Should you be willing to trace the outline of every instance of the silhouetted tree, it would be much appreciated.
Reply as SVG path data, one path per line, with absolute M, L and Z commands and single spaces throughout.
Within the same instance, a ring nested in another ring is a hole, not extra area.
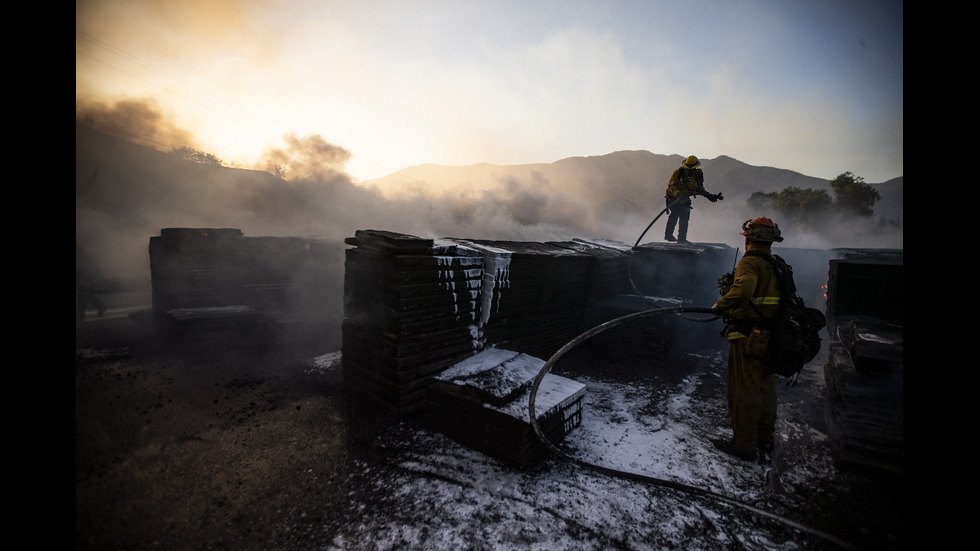
M 831 180 L 830 184 L 835 196 L 834 205 L 840 212 L 870 217 L 873 213 L 874 204 L 881 198 L 878 191 L 868 184 L 864 183 L 863 178 L 856 176 L 850 172 L 846 172 Z
M 802 189 L 795 187 L 788 187 L 779 192 L 754 192 L 748 200 L 748 204 L 753 210 L 770 211 L 777 212 L 780 217 L 801 225 L 814 226 L 823 218 L 833 203 L 832 199 L 826 190 L 818 190 L 810 188 Z
M 861 178 L 849 172 L 845 172 L 829 182 L 833 197 L 825 190 L 819 190 L 810 188 L 804 189 L 789 187 L 777 192 L 755 192 L 747 199 L 748 206 L 754 211 L 771 211 L 784 219 L 802 227 L 817 229 L 836 216 L 828 216 L 832 214 L 852 218 L 856 216 L 872 218 L 874 205 L 880 198 L 879 192 Z
M 172 149 L 170 153 L 182 159 L 209 166 L 222 166 L 222 161 L 217 156 L 185 146 L 181 146 Z
M 773 201 L 778 194 L 777 192 L 764 192 L 759 191 L 752 193 L 747 202 L 748 207 L 753 210 L 768 210 L 770 205 L 770 201 Z

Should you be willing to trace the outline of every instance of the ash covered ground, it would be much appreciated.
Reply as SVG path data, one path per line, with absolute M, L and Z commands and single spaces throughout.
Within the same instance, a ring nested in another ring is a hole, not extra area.
M 716 452 L 710 440 L 729 435 L 724 393 L 724 353 L 716 348 L 693 352 L 676 368 L 653 371 L 613 364 L 584 350 L 563 357 L 552 372 L 587 384 L 582 424 L 567 435 L 562 448 L 582 461 L 695 486 L 732 499 L 736 504 L 578 467 L 553 456 L 526 470 L 515 469 L 426 428 L 419 417 L 397 418 L 349 396 L 343 389 L 339 347 L 321 345 L 281 348 L 165 346 L 142 325 L 126 315 L 109 316 L 76 326 L 76 549 L 407 550 L 787 549 L 903 549 L 903 481 L 840 470 L 832 462 L 824 423 L 822 352 L 795 387 L 779 387 L 778 449 L 764 461 L 746 462 Z

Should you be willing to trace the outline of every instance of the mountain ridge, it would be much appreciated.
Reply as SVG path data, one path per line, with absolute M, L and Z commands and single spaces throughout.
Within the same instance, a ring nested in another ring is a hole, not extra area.
M 677 154 L 658 154 L 643 150 L 623 150 L 603 155 L 570 157 L 547 163 L 500 165 L 485 163 L 452 166 L 430 163 L 408 167 L 383 177 L 359 182 L 361 186 L 376 190 L 390 199 L 418 193 L 428 193 L 437 196 L 449 193 L 487 193 L 509 182 L 523 182 L 529 185 L 544 186 L 582 197 L 602 211 L 622 209 L 646 211 L 662 203 L 667 183 L 674 170 L 680 166 L 685 157 Z M 795 171 L 775 167 L 750 165 L 726 154 L 713 158 L 701 158 L 706 188 L 713 193 L 722 193 L 729 203 L 744 203 L 755 192 L 778 192 L 789 187 L 824 190 L 831 194 L 830 180 L 805 175 Z M 892 219 L 901 218 L 903 175 L 879 184 L 870 183 L 882 196 L 876 209 L 880 216 Z

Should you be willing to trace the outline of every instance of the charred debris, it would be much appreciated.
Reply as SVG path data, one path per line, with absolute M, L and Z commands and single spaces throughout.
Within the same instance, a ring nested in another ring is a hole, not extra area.
M 649 243 L 633 247 L 615 241 L 578 239 L 545 243 L 451 238 L 432 239 L 379 230 L 360 230 L 345 240 L 346 250 L 319 238 L 245 237 L 240 230 L 225 228 L 168 228 L 150 240 L 154 333 L 172 342 L 213 346 L 327 340 L 337 310 L 342 310 L 341 340 L 344 386 L 351 395 L 400 416 L 420 415 L 429 427 L 518 467 L 528 466 L 549 453 L 532 429 L 527 408 L 529 386 L 545 360 L 586 329 L 625 315 L 659 307 L 711 305 L 717 298 L 717 276 L 730 271 L 738 253 L 726 245 Z M 829 353 L 824 369 L 827 385 L 826 416 L 833 455 L 841 467 L 891 474 L 903 473 L 903 257 L 901 249 L 795 249 L 783 247 L 777 252 L 793 266 L 800 294 L 809 305 L 826 310 Z M 682 361 L 692 348 L 721 347 L 717 324 L 695 324 L 673 316 L 660 316 L 622 325 L 587 341 L 590 351 L 616 360 L 654 365 Z M 537 423 L 556 442 L 580 424 L 584 385 L 549 372 L 537 395 Z M 343 261 L 342 303 L 331 276 Z

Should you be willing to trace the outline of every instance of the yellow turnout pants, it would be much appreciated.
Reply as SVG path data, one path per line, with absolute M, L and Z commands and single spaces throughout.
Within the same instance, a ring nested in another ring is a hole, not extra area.
M 771 447 L 774 441 L 774 431 L 777 408 L 777 396 L 775 386 L 775 375 L 763 373 L 763 361 L 745 357 L 746 337 L 731 339 L 728 359 L 727 378 L 727 398 L 733 437 L 730 445 L 739 452 L 754 453 L 757 448 Z

